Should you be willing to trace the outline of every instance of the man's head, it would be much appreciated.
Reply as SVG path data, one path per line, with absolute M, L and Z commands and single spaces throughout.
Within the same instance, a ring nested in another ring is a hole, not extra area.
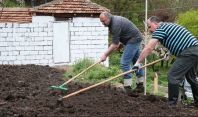
M 111 14 L 108 12 L 102 12 L 99 17 L 101 22 L 102 22 L 104 26 L 109 26 L 112 15 L 113 14 Z
M 153 33 L 160 25 L 160 20 L 157 16 L 153 16 L 151 17 L 147 20 L 147 24 L 149 32 Z

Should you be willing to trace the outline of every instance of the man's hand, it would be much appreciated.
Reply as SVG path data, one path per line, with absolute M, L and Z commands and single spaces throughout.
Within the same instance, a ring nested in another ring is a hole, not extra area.
M 119 43 L 115 50 L 121 51 L 120 50 L 122 49 L 124 45 L 120 42 Z
M 133 67 L 132 70 L 135 70 L 135 73 L 137 73 L 141 67 L 141 63 L 136 62 Z
M 101 55 L 100 60 L 102 62 L 106 61 L 107 57 L 118 47 L 118 43 L 117 45 L 112 43 L 106 52 L 105 52 Z
M 165 53 L 163 58 L 164 58 L 165 61 L 168 61 L 169 60 L 171 55 L 170 52 L 166 52 L 168 53 Z
M 101 63 L 102 62 L 106 61 L 106 59 L 107 57 L 105 53 L 104 52 L 100 58 Z

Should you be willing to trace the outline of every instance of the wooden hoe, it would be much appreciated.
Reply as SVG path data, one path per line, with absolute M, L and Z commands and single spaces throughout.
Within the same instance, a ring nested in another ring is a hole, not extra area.
M 52 89 L 57 89 L 61 90 L 66 91 L 69 89 L 65 87 L 66 85 L 67 84 L 73 80 L 78 77 L 85 72 L 93 67 L 101 62 L 102 61 L 99 61 L 93 64 L 87 68 L 85 69 L 81 72 L 67 81 L 61 85 L 57 86 L 51 86 Z
M 90 86 L 77 91 L 69 94 L 59 99 L 60 102 L 62 100 L 68 98 L 75 95 L 88 90 L 100 85 L 112 80 L 124 75 L 130 73 L 134 72 L 136 70 L 129 70 L 129 71 L 119 74 L 113 77 L 111 77 L 108 79 L 98 83 Z M 143 66 L 140 68 L 144 68 L 159 62 L 163 60 L 164 60 L 164 58 L 160 58 L 162 59 L 159 59 L 150 63 Z

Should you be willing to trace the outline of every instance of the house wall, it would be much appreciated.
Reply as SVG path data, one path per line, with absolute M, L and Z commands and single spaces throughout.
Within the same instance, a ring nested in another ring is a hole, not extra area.
M 104 51 L 107 50 L 108 46 L 108 28 L 105 28 L 100 22 L 99 18 L 75 18 L 70 22 L 69 26 L 70 24 L 69 28 L 71 37 L 70 47 L 71 53 L 71 63 L 75 62 L 76 59 L 87 58 L 91 58 L 95 60 L 99 60 L 99 58 Z M 105 64 L 107 65 L 108 64 L 108 60 Z
M 96 60 L 98 60 L 100 56 L 108 47 L 108 29 L 104 27 L 100 22 L 98 18 L 75 18 L 69 21 L 69 41 L 70 56 L 69 62 L 63 62 L 58 64 L 54 63 L 53 54 L 53 41 L 54 37 L 53 32 L 53 26 L 55 22 L 52 17 L 33 17 L 33 22 L 31 23 L 20 24 L 16 23 L 0 23 L 0 64 L 9 64 L 13 65 L 30 64 L 48 65 L 52 66 L 57 65 L 69 65 L 74 64 L 77 60 L 85 58 L 90 58 Z M 108 66 L 108 61 L 104 64 Z

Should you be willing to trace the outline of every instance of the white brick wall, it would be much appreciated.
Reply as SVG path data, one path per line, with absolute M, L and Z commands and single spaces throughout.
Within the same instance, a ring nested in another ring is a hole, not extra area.
M 108 47 L 108 28 L 104 27 L 100 22 L 99 18 L 74 18 L 72 22 L 70 24 L 70 33 L 71 37 L 70 39 L 71 59 L 71 63 L 74 63 L 76 60 L 85 58 L 89 58 L 93 59 L 97 61 L 101 55 Z M 104 64 L 108 65 L 108 61 Z
M 25 64 L 30 64 L 51 65 L 51 66 L 55 65 L 53 62 L 53 21 L 51 21 L 55 18 L 48 17 L 40 17 L 37 19 L 34 17 L 33 23 L 20 24 L 16 23 L 0 23 L 0 64 L 18 64 L 16 65 Z M 95 59 L 93 60 L 98 60 L 100 56 L 108 47 L 108 29 L 106 28 L 100 23 L 99 18 L 75 18 L 69 22 L 70 46 L 70 62 L 61 63 L 65 65 L 70 65 L 79 59 L 88 58 Z M 46 22 L 39 22 L 42 18 L 46 19 Z M 108 66 L 108 61 L 104 64 Z
M 52 36 L 48 36 L 47 33 L 51 33 L 53 31 L 51 30 L 44 31 L 44 27 L 47 28 L 53 28 L 50 26 L 50 22 L 46 23 L 42 23 L 42 24 L 36 22 L 34 23 L 27 24 L 7 23 L 1 23 L 0 26 L 0 51 L 1 53 L 0 58 L 0 63 L 3 64 L 51 64 L 53 63 L 46 62 L 51 60 L 52 59 L 52 54 L 48 54 L 48 52 L 51 53 L 52 49 L 52 44 L 53 38 Z M 44 40 L 44 38 L 49 38 L 49 40 Z M 43 58 L 47 58 L 44 62 Z M 50 56 L 51 56 L 51 57 L 47 57 Z

